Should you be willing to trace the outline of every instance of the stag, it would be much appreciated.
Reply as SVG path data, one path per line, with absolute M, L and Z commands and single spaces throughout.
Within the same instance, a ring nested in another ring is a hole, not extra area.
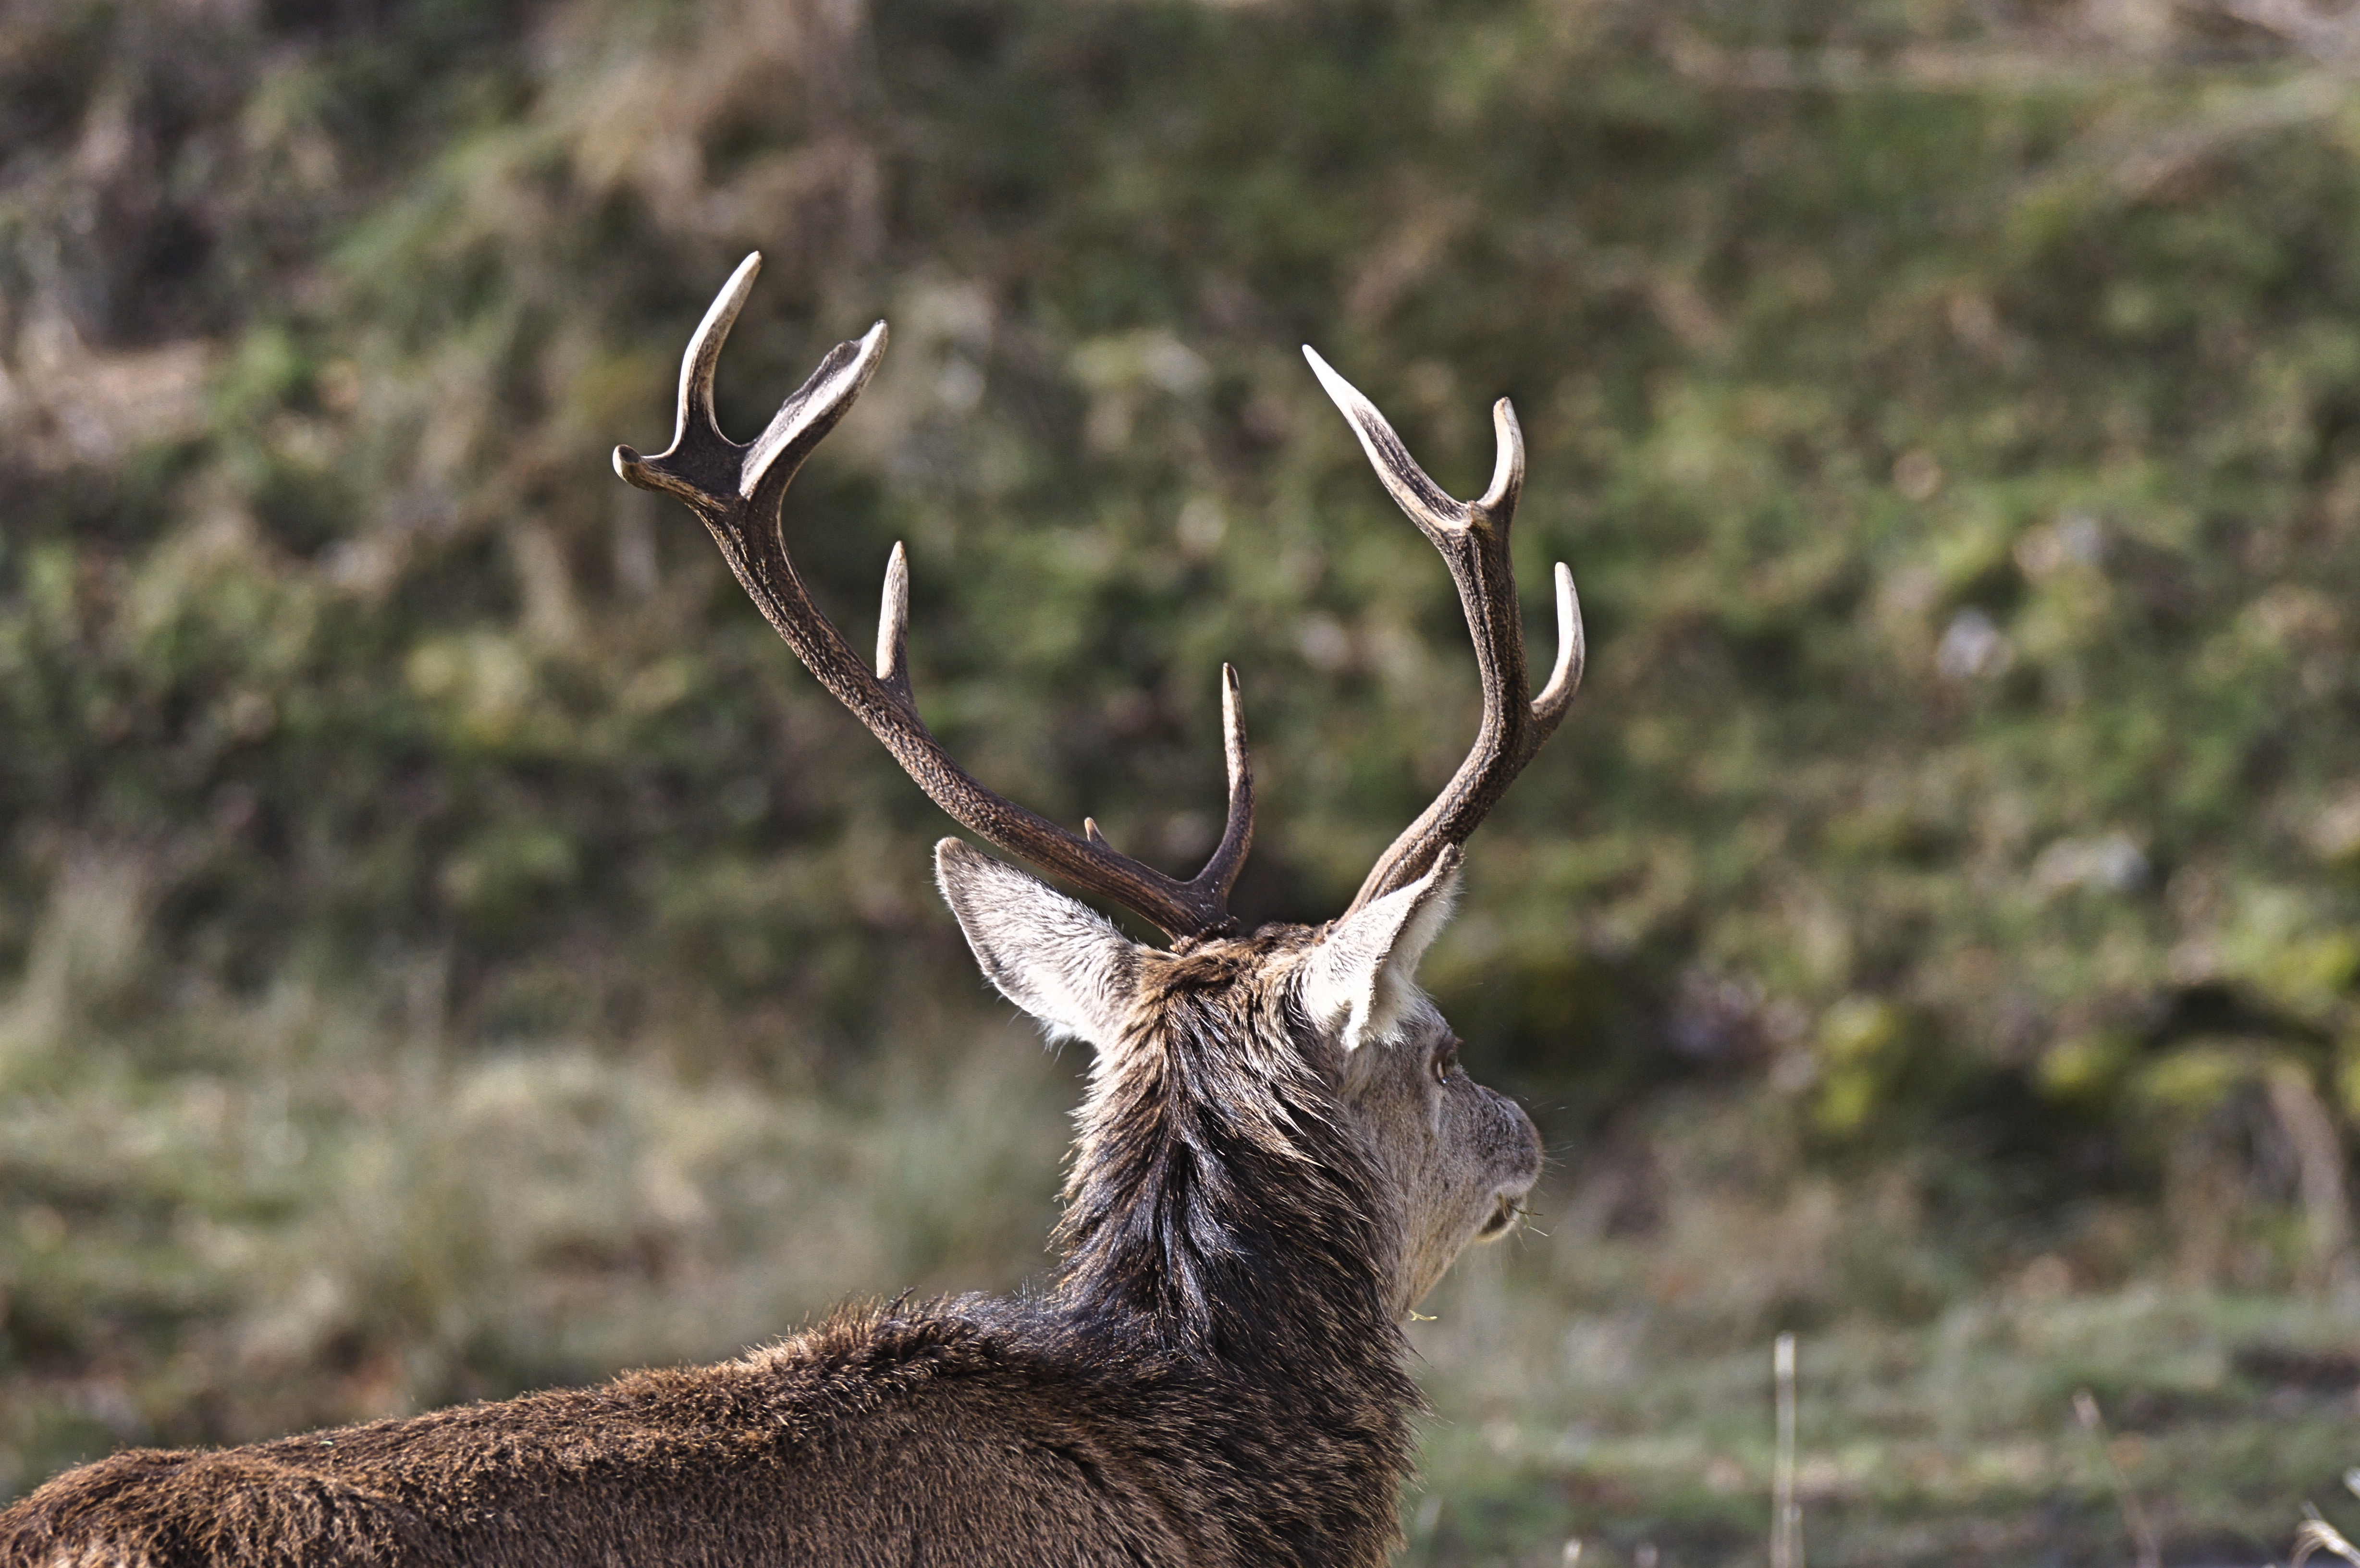
M 1473 749 L 1440 794 L 1379 858 L 1347 910 L 1328 924 L 1240 931 L 1226 902 L 1252 836 L 1253 787 L 1234 670 L 1221 670 L 1229 796 L 1225 832 L 1201 871 L 1183 882 L 1119 853 L 1089 820 L 1077 835 L 978 784 L 919 717 L 906 659 L 907 564 L 897 544 L 888 567 L 873 669 L 814 604 L 781 540 L 786 486 L 879 366 L 887 328 L 836 348 L 749 446 L 721 433 L 712 403 L 716 360 L 759 267 L 749 256 L 715 300 L 684 354 L 673 443 L 657 457 L 616 449 L 622 478 L 677 496 L 705 522 L 743 587 L 801 660 L 954 820 L 988 843 L 1154 924 L 1169 947 L 1137 944 L 1097 911 L 955 837 L 935 845 L 938 884 L 986 976 L 1053 1036 L 1085 1040 L 1095 1052 L 1059 1228 L 1063 1267 L 1043 1297 L 866 1304 L 739 1359 L 218 1451 L 128 1451 L 61 1475 L 0 1516 L 0 1564 L 172 1568 L 181 1564 L 941 1564 L 1378 1565 L 1398 1546 L 1397 1494 L 1411 1466 L 1416 1399 L 1398 1324 L 1468 1244 L 1508 1233 L 1542 1167 L 1538 1135 L 1522 1109 L 1461 1071 L 1459 1040 L 1414 976 L 1454 902 L 1464 842 L 1561 718 L 1580 676 L 1583 641 L 1569 572 L 1555 568 L 1559 647 L 1546 683 L 1531 698 L 1507 537 L 1523 475 L 1521 432 L 1506 399 L 1494 405 L 1497 467 L 1480 500 L 1455 501 L 1421 471 L 1376 408 L 1306 349 L 1393 497 L 1445 556 L 1472 633 L 1484 702 Z

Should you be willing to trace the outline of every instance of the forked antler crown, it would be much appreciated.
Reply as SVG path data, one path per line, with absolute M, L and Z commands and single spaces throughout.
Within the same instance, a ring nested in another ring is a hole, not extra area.
M 800 466 L 856 399 L 881 360 L 888 331 L 880 321 L 859 341 L 836 345 L 750 446 L 731 441 L 720 431 L 714 412 L 713 378 L 721 346 L 749 291 L 761 259 L 757 252 L 742 262 L 705 314 L 683 358 L 672 445 L 652 459 L 618 445 L 614 459 L 617 473 L 633 485 L 677 495 L 705 522 L 744 589 L 800 659 L 882 743 L 915 782 L 955 820 L 993 844 L 1120 903 L 1177 939 L 1210 935 L 1233 927 L 1225 901 L 1251 841 L 1253 792 L 1235 670 L 1224 664 L 1222 696 L 1229 798 L 1225 830 L 1211 857 L 1195 878 L 1178 881 L 1112 849 L 1090 821 L 1080 837 L 983 786 L 959 766 L 919 718 L 911 687 L 906 654 L 908 577 L 905 551 L 897 541 L 888 563 L 873 671 L 811 599 L 783 544 L 781 512 L 785 489 Z
M 1351 424 L 1380 478 L 1400 507 L 1439 550 L 1456 584 L 1473 643 L 1483 697 L 1483 714 L 1470 752 L 1439 795 L 1375 862 L 1347 914 L 1417 879 L 1443 844 L 1463 844 L 1563 718 L 1583 673 L 1586 645 L 1571 572 L 1561 561 L 1554 568 L 1558 634 L 1556 662 L 1540 695 L 1527 702 L 1527 668 L 1508 535 L 1524 476 L 1521 429 L 1508 398 L 1492 406 L 1497 456 L 1491 483 L 1478 500 L 1463 504 L 1445 493 L 1416 463 L 1382 414 L 1306 344 L 1303 351 L 1323 387 Z
M 1088 818 L 1078 836 L 979 784 L 953 759 L 917 715 L 906 659 L 908 563 L 899 542 L 889 558 L 873 670 L 811 599 L 783 544 L 781 512 L 785 490 L 803 462 L 848 409 L 881 361 L 888 332 L 880 321 L 858 342 L 837 344 L 750 445 L 728 441 L 716 421 L 712 383 L 721 347 L 760 267 L 759 252 L 745 258 L 707 310 L 683 357 L 674 440 L 652 459 L 618 445 L 616 471 L 632 485 L 677 495 L 705 523 L 742 586 L 803 665 L 880 739 L 920 787 L 954 819 L 994 845 L 1120 904 L 1179 940 L 1211 936 L 1235 929 L 1226 900 L 1252 840 L 1253 789 L 1234 669 L 1221 667 L 1229 801 L 1224 833 L 1204 868 L 1184 883 L 1114 850 Z M 1306 347 L 1313 368 L 1354 427 L 1389 491 L 1444 555 L 1467 613 L 1484 691 L 1484 713 L 1473 750 L 1440 796 L 1378 860 L 1351 909 L 1416 879 L 1444 844 L 1462 844 L 1560 719 L 1582 671 L 1582 637 L 1570 575 L 1562 562 L 1556 569 L 1560 642 L 1555 670 L 1538 699 L 1525 702 L 1525 659 L 1506 536 L 1522 478 L 1522 439 L 1506 399 L 1494 407 L 1501 452 L 1491 487 L 1473 504 L 1452 500 L 1414 462 L 1381 413 Z

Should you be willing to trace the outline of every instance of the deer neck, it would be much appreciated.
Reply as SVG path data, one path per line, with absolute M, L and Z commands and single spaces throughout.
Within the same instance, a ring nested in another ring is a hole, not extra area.
M 1142 979 L 1139 1022 L 1115 1050 L 1102 1053 L 1081 1122 L 1060 1236 L 1066 1258 L 1056 1297 L 1071 1312 L 1145 1334 L 1162 1349 L 1260 1376 L 1365 1377 L 1372 1365 L 1397 1367 L 1402 1342 L 1384 1303 L 1397 1248 L 1365 1158 L 1338 1118 L 1333 1092 L 1290 1039 L 1284 1002 L 1276 986 L 1256 983 L 1259 953 L 1212 951 L 1155 961 Z

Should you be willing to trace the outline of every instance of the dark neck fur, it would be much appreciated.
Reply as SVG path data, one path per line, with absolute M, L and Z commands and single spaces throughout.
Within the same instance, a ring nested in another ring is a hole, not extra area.
M 1067 1257 L 1056 1300 L 1083 1317 L 1128 1320 L 1166 1348 L 1255 1374 L 1360 1373 L 1371 1360 L 1397 1366 L 1401 1343 L 1385 1304 L 1395 1242 L 1385 1231 L 1366 1162 L 1338 1121 L 1334 1094 L 1296 1045 L 1284 998 L 1255 978 L 1273 945 L 1295 935 L 1284 927 L 1179 955 L 1155 955 L 1142 976 L 1141 1028 L 1101 1069 L 1102 1082 L 1083 1121 L 1060 1238 Z
M 1395 1249 L 1364 1158 L 1340 1123 L 1335 1094 L 1304 1054 L 1286 999 L 1258 975 L 1274 947 L 1309 938 L 1295 928 L 1267 928 L 1254 937 L 1146 959 L 1141 978 L 1140 1029 L 1106 1060 L 1080 1131 L 1061 1233 L 1066 1261 L 1052 1303 L 1068 1327 L 1150 1374 L 1174 1437 L 1169 1450 L 1204 1462 L 1197 1485 L 1228 1499 L 1221 1530 L 1236 1551 L 1207 1555 L 1268 1564 L 1383 1564 L 1398 1546 L 1398 1490 L 1412 1468 L 1417 1391 L 1403 1368 L 1404 1344 L 1386 1306 Z

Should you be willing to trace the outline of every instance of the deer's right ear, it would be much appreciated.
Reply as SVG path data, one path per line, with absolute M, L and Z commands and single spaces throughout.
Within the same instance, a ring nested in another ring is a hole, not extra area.
M 1076 1038 L 1106 1050 L 1117 1043 L 1131 1008 L 1137 981 L 1139 949 L 1107 919 L 1016 868 L 979 853 L 956 838 L 945 838 L 936 844 L 937 881 L 985 975 L 1005 997 L 1040 1022 L 1054 1039 Z
M 1425 952 L 1448 922 L 1458 892 L 1462 857 L 1457 847 L 1445 844 L 1424 877 L 1333 923 L 1315 944 L 1301 969 L 1301 996 L 1306 1011 L 1319 1028 L 1335 1030 L 1348 1055 L 1370 1039 L 1391 1031 L 1404 1002 L 1414 990 L 1415 972 Z

